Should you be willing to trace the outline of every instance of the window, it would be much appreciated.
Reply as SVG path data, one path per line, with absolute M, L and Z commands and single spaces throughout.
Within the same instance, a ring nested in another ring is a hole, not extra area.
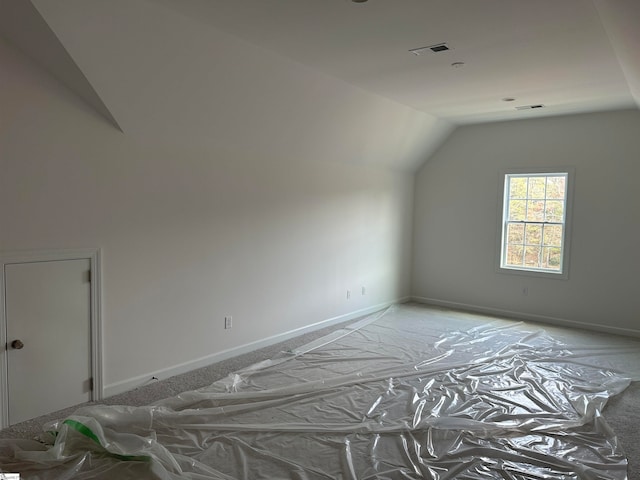
M 556 172 L 516 173 L 504 173 L 504 190 L 501 232 L 500 269 L 558 275 L 566 279 L 567 273 L 566 262 L 568 246 L 567 220 L 569 207 L 569 171 Z

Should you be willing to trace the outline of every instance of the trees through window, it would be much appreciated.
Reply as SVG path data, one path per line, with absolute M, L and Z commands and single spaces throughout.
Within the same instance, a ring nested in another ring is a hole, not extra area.
M 504 180 L 504 196 L 502 222 L 501 268 L 508 269 L 562 274 L 564 270 L 564 253 L 565 255 L 568 182 L 568 171 L 558 173 L 530 173 L 506 174 Z

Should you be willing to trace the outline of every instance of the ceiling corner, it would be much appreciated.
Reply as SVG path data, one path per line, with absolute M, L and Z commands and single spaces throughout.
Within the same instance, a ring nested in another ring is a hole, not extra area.
M 640 49 L 640 9 L 640 3 L 636 0 L 593 0 L 595 7 L 627 82 L 630 92 L 634 99 L 638 108 L 640 108 L 640 57 L 638 53 Z
M 48 72 L 91 107 L 119 131 L 123 132 L 122 128 L 89 81 L 31 0 L 1 0 L 0 5 L 0 34 L 15 47 L 34 61 Z

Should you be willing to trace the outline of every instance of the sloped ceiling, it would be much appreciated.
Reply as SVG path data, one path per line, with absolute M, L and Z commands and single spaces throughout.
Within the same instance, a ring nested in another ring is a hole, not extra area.
M 423 141 L 407 143 L 402 167 L 414 169 L 445 140 L 456 125 L 553 115 L 639 107 L 640 95 L 640 3 L 636 0 L 373 0 L 358 4 L 349 0 L 109 0 L 0 0 L 0 34 L 60 79 L 125 134 L 165 136 L 182 132 L 189 143 L 221 135 L 241 143 L 248 133 L 268 144 L 268 137 L 282 133 L 275 126 L 259 129 L 251 123 L 252 108 L 261 103 L 272 110 L 276 124 L 278 114 L 294 108 L 268 84 L 280 78 L 276 72 L 296 66 L 295 81 L 283 88 L 307 88 L 310 95 L 326 95 L 326 101 L 346 103 L 332 113 L 365 107 L 336 95 L 324 78 L 405 107 L 395 117 L 379 121 L 378 128 L 399 129 L 398 135 L 418 134 Z M 408 50 L 446 42 L 450 50 L 413 55 Z M 520 111 L 514 107 L 541 104 L 544 108 Z M 359 125 L 343 137 L 351 142 Z M 370 152 L 380 148 L 369 145 Z
M 38 63 L 85 101 L 117 129 L 121 130 L 120 126 L 91 84 L 30 1 L 14 0 L 0 0 L 0 34 Z
M 640 27 L 640 3 L 636 0 L 486 0 L 370 0 L 363 4 L 346 0 L 323 1 L 301 0 L 214 2 L 207 0 L 156 0 L 173 9 L 200 19 L 212 26 L 282 54 L 360 87 L 421 111 L 460 124 L 521 118 L 525 116 L 562 114 L 631 107 L 640 104 L 640 96 L 633 97 L 631 85 L 640 79 Z M 408 50 L 446 42 L 450 51 L 412 55 Z M 522 114 L 513 107 L 544 103 L 546 110 Z M 503 102 L 503 98 L 515 98 L 514 102 Z

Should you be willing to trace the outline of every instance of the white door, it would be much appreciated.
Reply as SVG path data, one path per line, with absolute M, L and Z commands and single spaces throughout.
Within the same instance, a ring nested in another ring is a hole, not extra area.
M 5 264 L 5 306 L 6 310 L 8 403 L 10 425 L 64 408 L 91 400 L 91 392 L 90 263 L 89 259 L 68 260 Z

